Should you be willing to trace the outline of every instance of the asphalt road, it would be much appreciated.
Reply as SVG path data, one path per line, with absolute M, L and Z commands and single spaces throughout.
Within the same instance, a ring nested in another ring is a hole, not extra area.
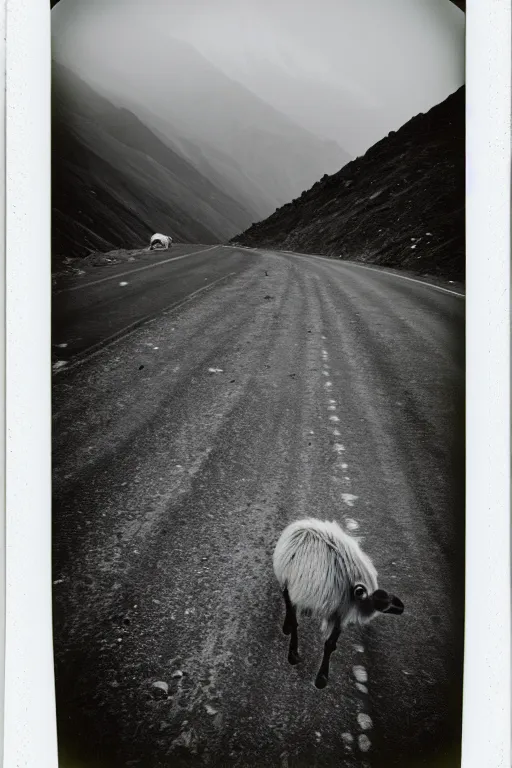
M 119 274 L 149 264 L 147 253 L 136 263 L 96 269 L 54 297 L 54 340 L 66 361 L 54 378 L 54 638 L 61 765 L 75 768 L 185 766 L 283 768 L 347 766 L 454 767 L 459 765 L 464 580 L 464 298 L 377 270 L 317 258 L 219 247 L 118 278 Z M 380 617 L 366 629 L 345 632 L 332 659 L 329 686 L 320 692 L 312 685 L 322 651 L 318 628 L 308 619 L 298 627 L 303 663 L 293 668 L 287 662 L 287 639 L 281 631 L 285 608 L 270 563 L 274 544 L 286 523 L 305 515 L 336 520 L 358 535 L 378 568 L 380 585 L 395 592 L 406 605 L 402 617 Z M 101 349 L 105 340 L 149 315 L 156 318 Z M 185 303 L 161 314 L 201 288 Z

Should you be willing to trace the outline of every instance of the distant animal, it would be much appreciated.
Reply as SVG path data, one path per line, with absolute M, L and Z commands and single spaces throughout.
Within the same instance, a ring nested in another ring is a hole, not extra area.
M 289 664 L 296 665 L 301 659 L 298 652 L 297 615 L 310 615 L 320 620 L 325 640 L 323 657 L 314 685 L 322 690 L 328 683 L 330 658 L 342 629 L 351 624 L 366 624 L 379 613 L 399 615 L 403 613 L 404 605 L 397 597 L 378 587 L 377 572 L 370 558 L 362 551 L 357 540 L 345 532 L 337 523 L 308 518 L 294 522 L 284 529 L 276 545 L 273 555 L 274 572 L 282 590 L 286 609 L 283 633 L 291 636 L 288 657 Z
M 172 245 L 172 237 L 157 233 L 151 237 L 150 244 L 150 250 L 159 249 L 169 249 Z

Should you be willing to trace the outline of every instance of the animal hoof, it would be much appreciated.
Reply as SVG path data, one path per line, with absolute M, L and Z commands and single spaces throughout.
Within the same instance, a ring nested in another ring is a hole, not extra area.
M 297 652 L 291 651 L 290 651 L 288 655 L 288 660 L 291 665 L 297 665 L 301 660 L 301 658 Z
M 318 689 L 322 689 L 326 687 L 327 685 L 328 679 L 325 675 L 321 674 L 323 675 L 318 675 L 315 681 L 315 687 Z

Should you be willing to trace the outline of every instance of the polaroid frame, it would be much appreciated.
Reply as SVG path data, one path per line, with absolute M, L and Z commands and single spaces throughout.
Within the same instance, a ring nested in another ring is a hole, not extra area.
M 1 265 L 5 272 L 6 334 L 0 334 L 0 347 L 5 348 L 5 443 L 0 445 L 5 464 L 5 627 L 4 766 L 57 767 L 51 611 L 51 522 L 50 201 L 50 0 L 0 0 L 1 39 L 6 41 L 2 66 L 6 74 L 5 119 L 0 132 L 5 166 L 5 234 Z M 508 768 L 511 764 L 511 710 L 510 431 L 510 287 L 511 0 L 467 0 L 467 66 L 467 300 L 467 467 L 466 602 L 462 768 Z

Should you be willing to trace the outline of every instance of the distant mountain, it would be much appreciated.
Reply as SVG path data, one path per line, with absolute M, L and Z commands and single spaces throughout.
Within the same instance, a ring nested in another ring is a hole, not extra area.
M 463 87 L 426 113 L 417 115 L 402 127 L 377 143 L 361 157 L 349 163 L 337 173 L 325 176 L 297 198 L 232 240 L 244 245 L 322 254 L 333 257 L 396 267 L 463 280 L 465 272 L 465 91 Z
M 117 40 L 113 58 L 108 29 L 99 29 L 93 60 L 89 52 L 81 49 L 79 40 L 74 50 L 72 66 L 96 89 L 118 106 L 125 106 L 171 143 L 187 141 L 200 150 L 202 167 L 214 172 L 216 181 L 228 194 L 237 196 L 243 206 L 255 209 L 264 217 L 309 186 L 324 173 L 339 169 L 351 158 L 336 142 L 319 138 L 303 128 L 259 98 L 241 84 L 230 79 L 187 43 L 169 38 L 165 29 L 152 29 L 150 34 L 127 25 Z
M 130 111 L 115 106 L 63 66 L 53 63 L 52 102 L 52 183 L 53 251 L 55 258 L 84 255 L 92 250 L 107 250 L 117 247 L 133 248 L 147 243 L 151 234 L 159 230 L 169 233 L 178 241 L 210 243 L 222 242 L 257 218 L 257 211 L 250 210 L 220 189 L 185 158 L 167 145 Z

